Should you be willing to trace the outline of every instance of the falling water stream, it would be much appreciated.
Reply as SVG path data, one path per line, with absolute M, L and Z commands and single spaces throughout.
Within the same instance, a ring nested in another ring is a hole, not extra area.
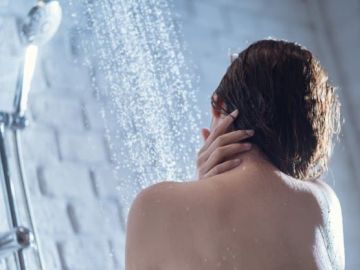
M 192 85 L 196 79 L 191 73 L 184 56 L 184 47 L 169 4 L 166 0 L 141 0 L 131 1 L 115 0 L 111 1 L 105 0 L 97 1 L 82 0 L 78 1 L 70 1 L 69 6 L 78 37 L 77 46 L 83 53 L 82 63 L 91 68 L 93 85 L 96 90 L 96 95 L 99 100 L 105 100 L 101 113 L 105 121 L 107 138 L 115 166 L 115 172 L 118 183 L 119 196 L 124 206 L 128 207 L 135 194 L 141 189 L 153 183 L 165 180 L 181 181 L 194 178 L 196 173 L 194 160 L 199 144 L 199 124 L 200 114 L 196 100 L 196 88 Z

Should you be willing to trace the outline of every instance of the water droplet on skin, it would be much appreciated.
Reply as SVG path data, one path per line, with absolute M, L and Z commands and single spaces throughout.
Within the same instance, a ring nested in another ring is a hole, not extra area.
M 227 260 L 226 256 L 222 256 L 222 258 L 225 262 Z
M 190 207 L 186 207 L 186 211 L 189 211 L 190 209 Z
M 235 233 L 236 232 L 236 228 L 232 228 L 232 232 Z

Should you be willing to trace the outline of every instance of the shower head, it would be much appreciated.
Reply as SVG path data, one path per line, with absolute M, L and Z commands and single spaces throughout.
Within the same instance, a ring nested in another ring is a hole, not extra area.
M 58 1 L 54 0 L 41 0 L 43 1 L 38 1 L 36 5 L 30 10 L 26 18 L 21 27 L 20 32 L 21 38 L 26 45 L 30 44 L 39 46 L 44 44 L 51 39 L 56 32 L 59 27 L 61 20 L 62 16 L 62 12 L 61 7 Z
M 62 11 L 59 2 L 55 0 L 39 0 L 35 6 L 30 10 L 27 17 L 21 26 L 20 31 L 20 35 L 23 42 L 26 46 L 24 62 L 18 76 L 17 87 L 14 100 L 15 112 L 17 116 L 23 116 L 27 107 L 28 97 L 35 68 L 38 50 L 38 46 L 43 45 L 52 38 L 58 29 L 62 18 Z

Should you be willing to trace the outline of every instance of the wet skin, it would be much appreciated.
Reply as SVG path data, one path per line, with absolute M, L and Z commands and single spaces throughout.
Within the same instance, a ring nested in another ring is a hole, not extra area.
M 215 174 L 209 173 L 217 165 L 212 157 L 212 168 L 207 162 L 210 157 L 197 165 L 205 168 L 200 174 L 200 181 L 182 182 L 162 182 L 149 187 L 140 192 L 133 203 L 128 217 L 126 247 L 126 270 L 137 270 L 144 269 L 155 270 L 242 269 L 344 269 L 344 254 L 342 221 L 340 204 L 333 190 L 323 180 L 309 181 L 295 179 L 281 172 L 268 161 L 255 145 L 249 150 L 242 149 L 238 154 L 231 153 L 231 159 L 241 158 L 240 164 L 229 166 L 226 171 Z M 210 147 L 212 143 L 208 143 L 204 151 Z M 214 142 L 216 138 L 208 136 Z M 210 152 L 214 152 L 214 147 Z

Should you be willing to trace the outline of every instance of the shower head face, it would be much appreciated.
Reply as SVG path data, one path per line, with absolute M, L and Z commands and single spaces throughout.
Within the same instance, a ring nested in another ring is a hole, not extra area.
M 39 1 L 36 6 L 31 9 L 22 27 L 21 31 L 21 35 L 25 43 L 25 44 L 42 45 L 49 41 L 54 35 L 57 31 L 59 27 L 61 21 L 62 15 L 62 11 L 60 5 L 58 1 L 53 0 L 51 1 Z

